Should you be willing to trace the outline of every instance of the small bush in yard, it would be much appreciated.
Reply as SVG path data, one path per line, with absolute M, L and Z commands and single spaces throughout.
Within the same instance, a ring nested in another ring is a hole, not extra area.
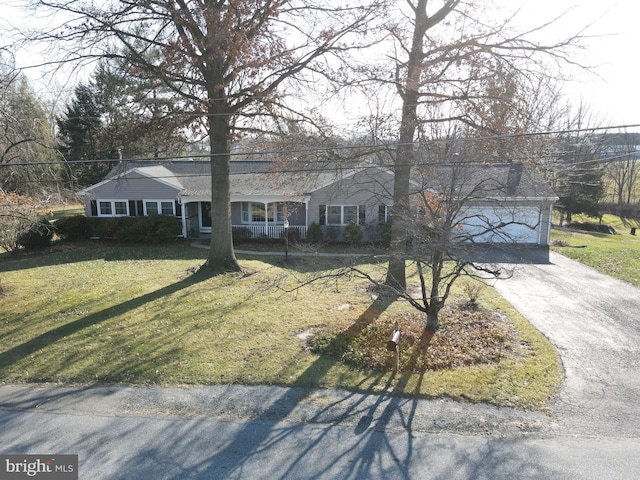
M 349 244 L 353 246 L 358 245 L 362 242 L 363 234 L 361 227 L 357 224 L 351 221 L 345 228 L 345 239 Z
M 31 222 L 24 231 L 19 234 L 17 238 L 17 244 L 27 249 L 33 249 L 44 248 L 50 245 L 54 230 L 50 222 L 45 218 L 40 218 L 39 220 Z
M 314 222 L 309 226 L 307 233 L 307 239 L 310 243 L 314 244 L 318 244 L 322 243 L 323 239 L 322 227 L 318 224 Z
M 464 282 L 463 281 L 462 286 L 463 290 L 467 296 L 469 304 L 474 304 L 478 302 L 477 301 L 481 293 L 487 285 L 483 283 L 478 281 L 472 281 L 468 280 Z

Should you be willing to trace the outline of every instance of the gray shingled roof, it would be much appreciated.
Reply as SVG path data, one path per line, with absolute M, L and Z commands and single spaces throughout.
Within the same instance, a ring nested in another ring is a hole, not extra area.
M 275 163 L 268 161 L 231 161 L 230 166 L 230 189 L 232 195 L 262 196 L 273 195 L 292 197 L 300 196 L 310 192 L 321 186 L 333 183 L 345 173 L 334 169 L 322 171 L 311 169 L 306 170 L 294 169 L 283 171 L 276 171 L 273 167 Z M 148 162 L 125 161 L 118 165 L 108 173 L 107 178 L 114 178 L 133 169 L 145 172 L 151 172 L 155 170 L 158 174 L 157 178 L 178 183 L 182 189 L 181 196 L 205 196 L 211 194 L 211 172 L 210 161 L 164 161 L 152 165 Z
M 459 196 L 485 197 L 556 198 L 555 194 L 543 178 L 532 170 L 521 165 L 497 164 L 475 165 L 435 165 L 418 170 L 421 174 L 413 176 L 414 185 L 420 185 L 438 192 L 455 185 Z M 231 161 L 230 166 L 230 187 L 232 195 L 259 196 L 277 195 L 287 197 L 299 197 L 347 176 L 354 170 L 342 171 L 334 169 L 318 170 L 311 168 L 304 170 L 292 168 L 278 172 L 271 161 Z M 182 188 L 181 196 L 201 197 L 210 195 L 211 187 L 210 175 L 211 170 L 209 161 L 163 161 L 152 164 L 148 162 L 125 161 L 118 164 L 106 177 L 113 178 L 135 168 L 157 177 Z
M 519 164 L 501 164 L 471 165 L 458 164 L 454 165 L 440 165 L 426 166 L 418 170 L 419 174 L 414 176 L 415 183 L 438 192 L 448 191 L 454 187 L 456 196 L 461 197 L 468 197 L 476 199 L 487 198 L 538 198 L 553 199 L 557 197 L 546 181 L 538 174 L 530 168 Z

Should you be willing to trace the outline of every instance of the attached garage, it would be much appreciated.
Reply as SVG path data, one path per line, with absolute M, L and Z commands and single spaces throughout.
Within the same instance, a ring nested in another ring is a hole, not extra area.
M 502 205 L 478 207 L 470 207 L 466 209 L 464 215 L 467 220 L 462 223 L 466 236 L 472 236 L 474 242 L 481 243 L 541 245 L 548 245 L 549 228 L 542 220 L 550 218 L 551 210 L 551 204 L 542 204 L 538 206 L 513 205 L 509 206 Z

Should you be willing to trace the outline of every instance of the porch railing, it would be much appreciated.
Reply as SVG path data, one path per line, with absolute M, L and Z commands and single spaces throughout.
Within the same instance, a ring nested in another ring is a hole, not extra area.
M 234 238 L 239 239 L 243 238 L 248 239 L 273 238 L 284 238 L 285 234 L 284 232 L 285 228 L 281 225 L 232 225 Z M 307 230 L 307 226 L 300 226 L 292 225 L 288 227 L 289 235 L 289 239 L 293 236 L 297 236 L 297 238 L 306 238 Z

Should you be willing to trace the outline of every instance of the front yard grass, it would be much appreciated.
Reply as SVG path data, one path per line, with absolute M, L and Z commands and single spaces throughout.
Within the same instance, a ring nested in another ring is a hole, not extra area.
M 0 382 L 25 382 L 79 384 L 267 384 L 304 387 L 336 388 L 422 397 L 443 397 L 540 409 L 557 390 L 563 377 L 555 349 L 491 288 L 485 288 L 479 303 L 489 312 L 499 311 L 501 327 L 496 330 L 506 346 L 475 362 L 436 363 L 435 369 L 409 369 L 409 333 L 400 339 L 402 368 L 398 373 L 312 351 L 306 341 L 327 331 L 356 333 L 358 347 L 367 358 L 393 356 L 370 339 L 370 327 L 376 327 L 386 338 L 388 324 L 398 318 L 415 318 L 415 312 L 407 303 L 376 298 L 366 281 L 356 278 L 332 279 L 295 290 L 298 281 L 327 272 L 346 259 L 296 258 L 286 264 L 279 258 L 239 255 L 245 272 L 209 278 L 194 274 L 207 252 L 180 241 L 168 246 L 125 246 L 90 242 L 74 245 L 56 244 L 50 251 L 28 255 L 0 255 L 0 339 Z M 384 271 L 385 266 L 373 259 L 358 258 L 359 268 Z M 459 355 L 446 349 L 467 349 L 473 340 L 448 343 L 440 355 Z M 460 290 L 451 303 L 462 304 L 466 299 Z

